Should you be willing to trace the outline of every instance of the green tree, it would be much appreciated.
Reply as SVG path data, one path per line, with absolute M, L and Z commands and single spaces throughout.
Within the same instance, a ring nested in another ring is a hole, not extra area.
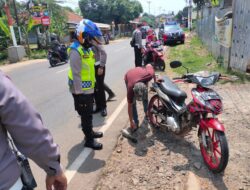
M 176 16 L 177 21 L 178 23 L 182 23 L 183 18 L 184 16 L 183 15 L 183 11 L 179 11 Z
M 59 37 L 60 38 L 65 35 L 68 31 L 67 20 L 68 20 L 66 12 L 67 9 L 68 11 L 68 8 L 66 8 L 66 9 L 62 7 L 56 3 L 56 0 L 47 0 L 49 12 L 50 14 L 51 24 L 49 28 L 49 31 L 52 33 L 56 33 Z
M 149 24 L 148 25 L 155 27 L 156 27 L 156 25 L 155 18 L 156 20 L 155 16 L 150 14 L 144 13 L 141 19 L 141 22 L 145 22 Z
M 10 30 L 7 23 L 7 19 L 6 16 L 2 16 L 4 17 L 0 17 L 0 28 L 3 33 L 0 33 L 1 37 L 2 36 L 10 37 Z
M 143 11 L 142 7 L 139 1 L 135 0 L 80 0 L 79 2 L 79 6 L 82 14 L 84 18 L 87 18 L 92 20 L 96 22 L 100 22 L 109 23 L 113 21 L 117 24 L 124 23 L 126 23 L 135 18 L 139 16 Z

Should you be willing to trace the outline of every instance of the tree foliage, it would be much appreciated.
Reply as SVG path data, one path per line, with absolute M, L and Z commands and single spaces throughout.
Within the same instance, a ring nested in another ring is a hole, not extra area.
M 176 16 L 177 21 L 180 23 L 182 23 L 183 18 L 188 18 L 188 7 L 184 7 L 182 11 L 179 11 L 177 15 Z
M 117 24 L 124 23 L 126 23 L 133 19 L 138 17 L 143 11 L 141 3 L 137 0 L 80 0 L 79 2 L 79 6 L 82 14 L 84 18 L 87 18 L 97 22 L 109 23 L 113 21 Z
M 67 18 L 68 20 L 66 13 L 69 9 L 70 8 L 65 8 L 61 6 L 56 3 L 56 0 L 47 0 L 48 8 L 50 16 L 51 22 L 50 26 L 49 27 L 49 31 L 57 34 L 59 37 L 64 35 L 67 31 Z
M 144 13 L 141 19 L 141 22 L 145 22 L 149 25 L 153 27 L 157 27 L 154 25 L 156 24 L 155 19 L 156 19 L 154 15 L 149 14 L 145 13 L 145 15 Z

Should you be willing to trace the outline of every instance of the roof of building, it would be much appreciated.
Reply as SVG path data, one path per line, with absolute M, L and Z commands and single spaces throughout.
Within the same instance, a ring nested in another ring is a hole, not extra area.
M 75 13 L 67 11 L 69 12 L 67 12 L 68 18 L 68 24 L 70 24 L 70 28 L 74 28 L 74 26 L 80 22 L 83 18 L 83 17 Z M 108 24 L 100 23 L 96 23 L 97 26 L 102 30 L 110 30 L 110 25 Z
M 67 11 L 68 21 L 68 23 L 75 24 L 79 23 L 83 18 L 83 17 L 75 13 Z

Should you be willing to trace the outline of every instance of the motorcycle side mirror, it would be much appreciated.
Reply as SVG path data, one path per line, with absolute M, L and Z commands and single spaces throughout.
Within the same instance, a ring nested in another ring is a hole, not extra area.
M 183 65 L 182 64 L 180 61 L 173 61 L 171 62 L 170 63 L 170 67 L 173 68 L 177 68 Z

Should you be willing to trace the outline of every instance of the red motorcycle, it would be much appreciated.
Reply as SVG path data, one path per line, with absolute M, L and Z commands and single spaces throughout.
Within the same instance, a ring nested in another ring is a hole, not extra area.
M 187 68 L 187 74 L 185 74 L 181 77 L 173 79 L 173 83 L 168 77 L 164 77 L 153 83 L 151 90 L 157 93 L 149 101 L 148 111 L 149 123 L 155 127 L 166 127 L 168 131 L 170 131 L 178 135 L 184 135 L 193 129 L 193 127 L 198 127 L 198 136 L 201 154 L 207 167 L 213 172 L 216 173 L 222 172 L 226 168 L 228 161 L 229 153 L 227 140 L 225 134 L 225 130 L 224 125 L 220 122 L 216 116 L 222 112 L 222 100 L 219 94 L 218 94 L 208 86 L 215 84 L 219 79 L 224 78 L 218 73 L 213 73 L 206 77 L 195 74 L 189 73 Z M 178 88 L 174 83 L 179 83 L 177 82 L 191 83 L 196 84 L 196 87 L 191 90 L 192 98 L 191 102 L 186 105 L 184 100 L 188 97 L 186 93 Z M 177 60 L 170 63 L 171 68 L 175 68 L 179 67 L 183 64 Z
M 144 48 L 143 58 L 144 64 L 146 64 L 151 63 L 152 65 L 155 69 L 159 69 L 160 71 L 164 71 L 165 69 L 165 65 L 163 49 L 161 46 L 161 42 L 159 41 L 151 41 L 153 42 L 148 42 Z

